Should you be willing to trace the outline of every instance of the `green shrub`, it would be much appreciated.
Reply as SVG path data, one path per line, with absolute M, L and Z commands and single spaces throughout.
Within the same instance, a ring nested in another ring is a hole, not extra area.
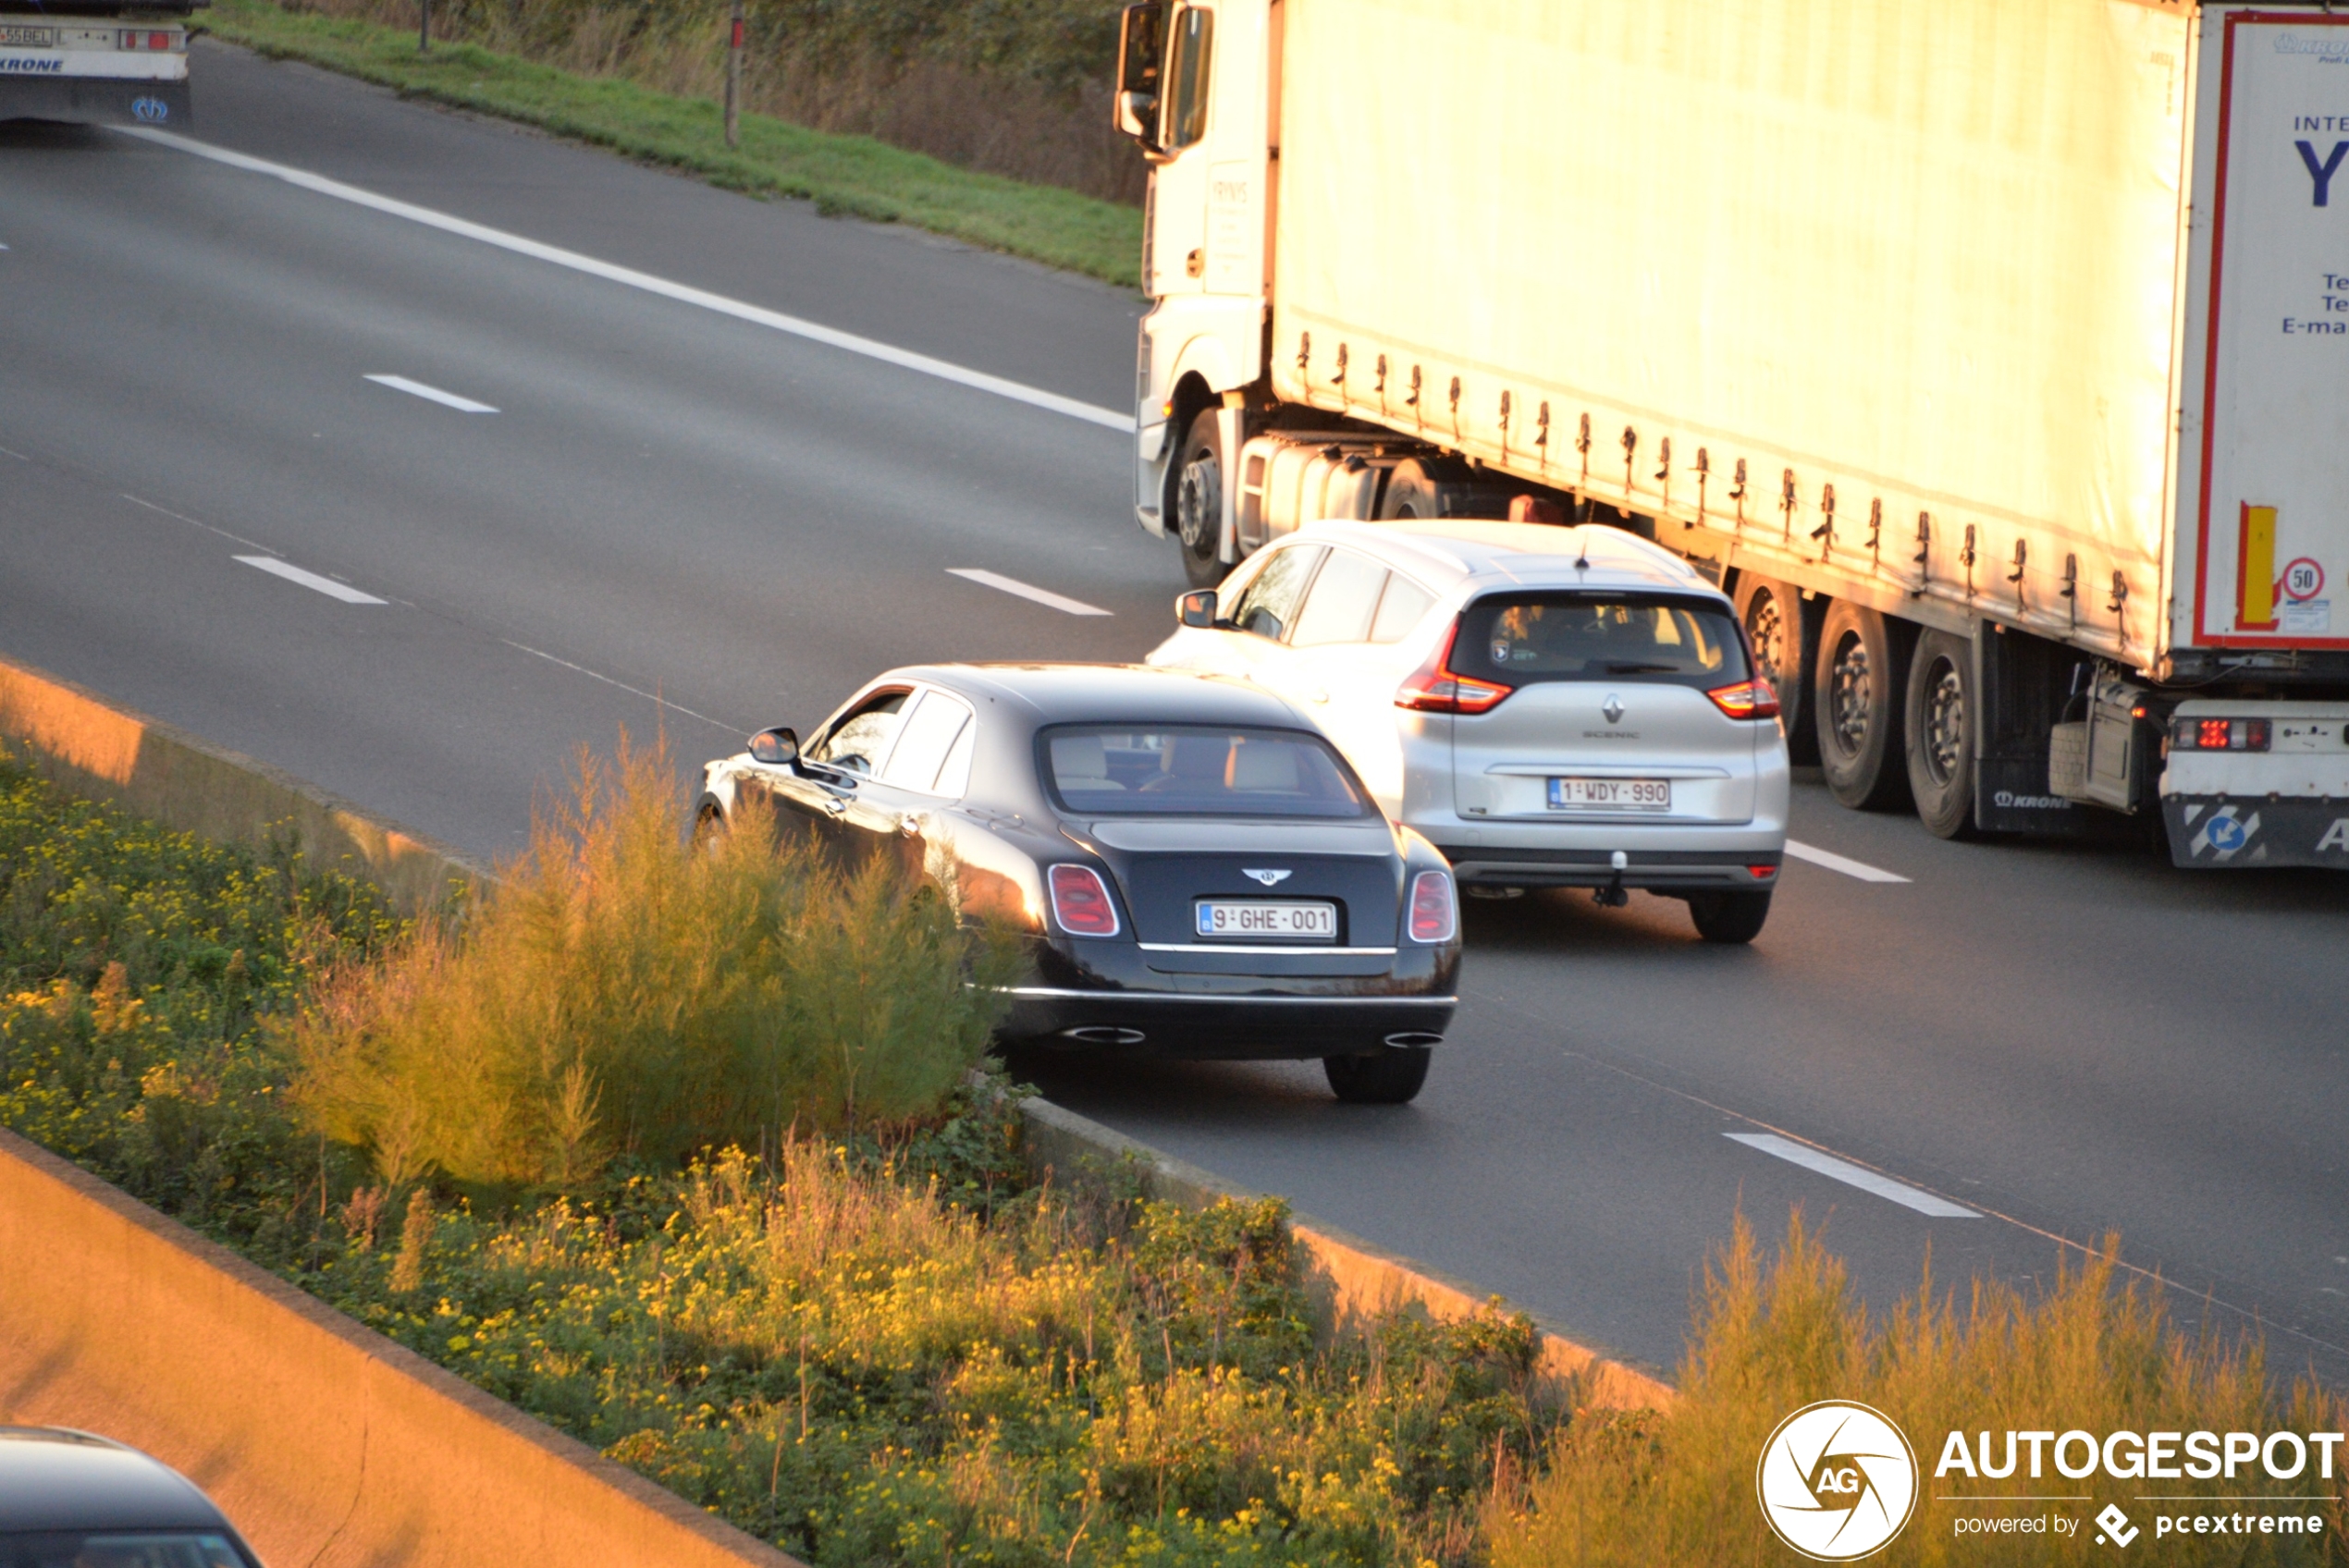
M 314 968 L 378 952 L 404 930 L 375 889 L 343 876 L 313 873 L 288 849 L 259 854 L 208 843 L 99 804 L 68 799 L 0 752 L 0 1122 L 194 1224 L 268 1248 L 284 1243 L 291 1212 L 320 1202 L 323 1152 L 304 1140 L 284 1104 L 290 1066 L 267 1038 L 264 1023 L 291 1011 Z
M 367 1149 L 393 1189 L 430 1171 L 472 1190 L 573 1186 L 620 1155 L 658 1169 L 721 1144 L 774 1147 L 788 1130 L 899 1122 L 930 1114 L 982 1057 L 1015 957 L 1010 943 L 960 928 L 949 900 L 881 857 L 846 874 L 766 824 L 748 820 L 705 853 L 681 843 L 671 766 L 663 753 L 630 749 L 623 738 L 616 762 L 581 757 L 577 790 L 565 811 L 539 821 L 530 848 L 457 929 L 436 928 L 327 988 L 296 1034 L 301 1108 L 330 1138 Z
M 2287 1397 L 2271 1387 L 2257 1341 L 2188 1337 L 2171 1323 L 2160 1293 L 2116 1268 L 2113 1247 L 2060 1273 L 2035 1302 L 1996 1280 L 1975 1280 L 1964 1312 L 1925 1282 L 1917 1296 L 1879 1322 L 1851 1293 L 1843 1268 L 1804 1228 L 1798 1213 L 1776 1262 L 1765 1272 L 1753 1234 L 1740 1219 L 1730 1245 L 1708 1274 L 1701 1318 L 1670 1412 L 1580 1419 L 1561 1442 L 1549 1474 L 1531 1488 L 1531 1509 L 1495 1532 L 1494 1568 L 1785 1562 L 1792 1555 L 1771 1537 L 1755 1498 L 1755 1470 L 1764 1441 L 1786 1415 L 1821 1399 L 1854 1400 L 1884 1412 L 1910 1436 L 1922 1467 L 1916 1513 L 1879 1560 L 1895 1565 L 2101 1562 L 2092 1525 L 2074 1537 L 1956 1535 L 1949 1507 L 1935 1507 L 1931 1494 L 1965 1488 L 1931 1477 L 1947 1431 L 2343 1430 L 2342 1403 L 2305 1383 Z M 2341 1478 L 2286 1489 L 2333 1491 L 2329 1535 L 2171 1537 L 2160 1544 L 2162 1563 L 2312 1563 L 2341 1561 Z M 2085 1521 L 2109 1501 L 2133 1509 L 2146 1483 L 2118 1481 L 2097 1477 L 2035 1489 L 2086 1493 L 2076 1515 Z

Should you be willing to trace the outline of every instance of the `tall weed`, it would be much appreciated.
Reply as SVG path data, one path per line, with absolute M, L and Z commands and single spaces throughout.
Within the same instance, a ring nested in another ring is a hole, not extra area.
M 613 761 L 581 755 L 575 792 L 559 810 L 540 815 L 530 848 L 459 927 L 442 927 L 328 986 L 294 1033 L 301 1107 L 330 1138 L 369 1149 L 383 1180 L 398 1188 L 430 1171 L 473 1190 L 573 1186 L 618 1158 L 664 1167 L 714 1145 L 775 1147 L 788 1130 L 897 1122 L 930 1112 L 982 1056 L 995 1018 L 993 993 L 1016 962 L 1008 942 L 959 927 L 950 901 L 882 858 L 846 872 L 751 818 L 704 852 L 680 843 L 670 765 L 659 750 L 632 749 L 624 739 Z
M 1854 1400 L 1884 1412 L 1909 1435 L 1922 1467 L 1917 1511 L 1880 1560 L 1894 1564 L 2083 1563 L 2109 1557 L 2087 1520 L 2109 1501 L 2135 1513 L 2152 1545 L 2143 1481 L 1984 1482 L 1932 1478 L 1945 1434 L 2018 1431 L 2343 1430 L 2342 1402 L 2306 1384 L 2284 1395 L 2272 1387 L 2257 1341 L 2187 1334 L 2171 1322 L 2161 1293 L 2117 1269 L 2111 1249 L 2068 1267 L 2035 1302 L 1998 1280 L 1975 1280 L 1963 1310 L 1925 1280 L 1916 1296 L 1876 1323 L 1851 1292 L 1843 1268 L 1796 1215 L 1776 1260 L 1767 1268 L 1743 1219 L 1707 1278 L 1700 1320 L 1670 1412 L 1579 1418 L 1557 1447 L 1549 1474 L 1532 1486 L 1531 1509 L 1495 1530 L 1494 1568 L 1598 1568 L 1602 1565 L 1778 1563 L 1792 1557 L 1770 1534 L 1756 1501 L 1754 1473 L 1764 1442 L 1785 1415 L 1821 1399 Z M 2285 1487 L 2158 1482 L 2160 1491 L 2313 1491 L 2330 1494 L 2327 1536 L 2168 1537 L 2158 1548 L 2162 1563 L 2311 1563 L 2341 1562 L 2342 1479 Z M 2064 1510 L 2085 1523 L 2079 1534 L 1958 1535 L 1955 1505 L 1935 1502 L 1933 1493 L 2027 1491 L 2083 1494 Z

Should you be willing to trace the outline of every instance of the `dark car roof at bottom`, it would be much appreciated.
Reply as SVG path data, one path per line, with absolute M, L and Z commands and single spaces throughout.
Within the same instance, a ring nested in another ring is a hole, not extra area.
M 1310 729 L 1310 721 L 1278 696 L 1255 684 L 1231 678 L 1134 665 L 1025 664 L 947 664 L 909 668 L 892 674 L 932 682 L 975 699 L 990 696 L 1024 704 L 1035 727 L 1064 723 L 1196 723 Z
M 155 1459 L 108 1439 L 68 1429 L 0 1426 L 0 1532 L 111 1529 L 226 1529 L 225 1518 L 192 1484 Z

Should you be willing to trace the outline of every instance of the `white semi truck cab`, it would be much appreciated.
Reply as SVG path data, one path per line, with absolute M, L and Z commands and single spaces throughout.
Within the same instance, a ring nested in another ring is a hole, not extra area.
M 10 9 L 0 0 L 0 120 L 41 120 L 183 127 L 191 120 L 188 61 L 188 5 L 125 6 L 92 2 L 37 11 Z
M 1196 584 L 1304 521 L 1506 515 L 1611 521 L 1666 545 L 1731 593 L 1798 753 L 1851 807 L 1912 806 L 1936 833 L 2130 834 L 2160 825 L 2180 866 L 2349 865 L 2349 614 L 2331 614 L 2349 567 L 2349 16 L 2315 0 L 1973 0 L 1962 6 L 1859 0 L 1822 14 L 1811 0 L 1152 0 L 1125 11 L 1116 120 L 1153 164 L 1145 242 L 1134 503 L 1142 526 L 1174 540 Z

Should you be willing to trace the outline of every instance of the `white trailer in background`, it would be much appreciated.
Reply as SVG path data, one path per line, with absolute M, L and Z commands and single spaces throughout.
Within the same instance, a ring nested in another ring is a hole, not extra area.
M 18 9 L 0 0 L 0 119 L 185 126 L 190 118 L 187 18 L 191 9 L 210 0 L 127 6 L 101 0 L 72 0 L 41 10 Z
M 1912 804 L 1936 832 L 2088 833 L 2161 814 L 2182 866 L 2349 865 L 2349 616 L 2330 613 L 2349 568 L 2349 8 L 2123 0 L 1169 0 L 1128 9 L 1118 116 L 1154 163 L 1144 261 L 1137 506 L 1144 527 L 1176 537 L 1196 582 L 1312 517 L 1606 517 L 1669 545 L 1732 592 L 1789 720 L 1847 805 Z

